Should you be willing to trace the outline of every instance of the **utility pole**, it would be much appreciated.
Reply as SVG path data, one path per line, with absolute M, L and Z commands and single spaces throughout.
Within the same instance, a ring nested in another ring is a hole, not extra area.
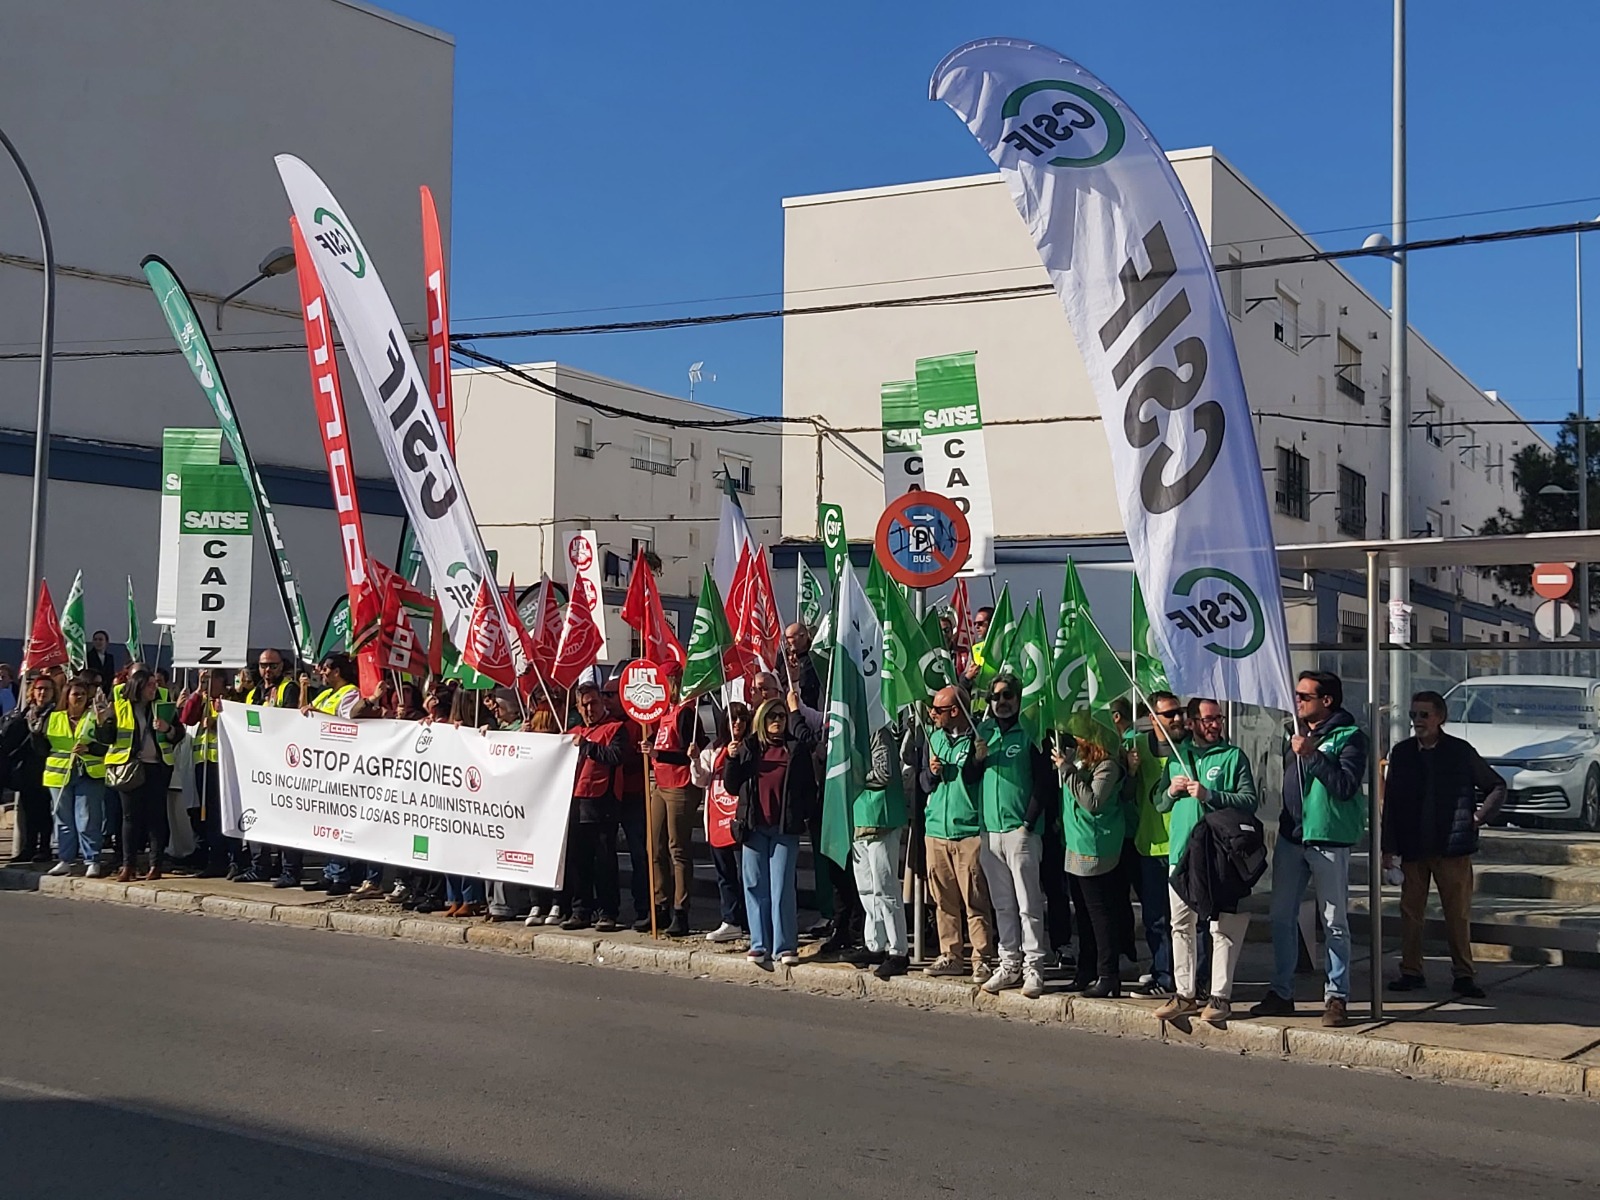
M 1577 525 L 1580 532 L 1589 530 L 1588 498 L 1587 429 L 1585 398 L 1583 352 L 1584 335 L 1583 320 L 1583 287 L 1581 233 L 1575 233 L 1576 374 L 1577 396 Z M 1580 642 L 1588 641 L 1590 629 L 1590 596 L 1589 563 L 1580 561 L 1577 572 L 1579 599 L 1576 633 Z
M 1407 279 L 1406 252 L 1397 248 L 1391 258 L 1390 437 L 1390 472 L 1389 539 L 1398 540 L 1410 537 L 1407 470 L 1407 442 L 1409 421 Z M 1405 0 L 1394 0 L 1392 115 L 1392 244 L 1403 247 L 1407 238 L 1406 165 Z M 1407 649 L 1396 649 L 1390 656 L 1391 744 L 1408 736 L 1409 662 Z M 1390 567 L 1390 611 L 1405 615 L 1402 606 L 1409 603 L 1409 569 L 1403 566 Z

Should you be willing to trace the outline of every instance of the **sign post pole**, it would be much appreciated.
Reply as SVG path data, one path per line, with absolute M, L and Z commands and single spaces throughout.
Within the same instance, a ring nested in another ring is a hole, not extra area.
M 619 679 L 618 694 L 624 713 L 639 724 L 641 732 L 640 749 L 645 779 L 646 825 L 646 844 L 650 892 L 650 928 L 652 939 L 658 938 L 658 907 L 656 903 L 656 861 L 654 851 L 654 826 L 651 796 L 653 785 L 648 751 L 649 727 L 666 717 L 671 707 L 658 665 L 645 659 L 635 659 L 624 668 Z

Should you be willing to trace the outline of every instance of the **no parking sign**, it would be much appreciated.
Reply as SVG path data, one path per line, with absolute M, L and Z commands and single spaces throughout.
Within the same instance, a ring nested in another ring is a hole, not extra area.
M 906 586 L 921 588 L 939 586 L 954 577 L 965 565 L 970 554 L 971 536 L 966 517 L 951 499 L 941 494 L 920 490 L 907 493 L 890 504 L 880 519 L 876 533 L 876 551 L 888 575 Z

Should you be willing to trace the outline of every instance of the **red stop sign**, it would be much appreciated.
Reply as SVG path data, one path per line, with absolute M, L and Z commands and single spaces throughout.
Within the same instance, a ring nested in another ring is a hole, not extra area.
M 1535 593 L 1546 599 L 1559 599 L 1569 593 L 1574 583 L 1574 571 L 1564 563 L 1541 563 L 1534 565 L 1532 573 L 1532 586 Z

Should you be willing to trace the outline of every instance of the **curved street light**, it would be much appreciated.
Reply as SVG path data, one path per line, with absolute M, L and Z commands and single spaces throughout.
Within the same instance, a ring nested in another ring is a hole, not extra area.
M 37 406 L 35 462 L 32 493 L 23 643 L 25 649 L 32 630 L 36 594 L 41 576 L 45 533 L 50 449 L 51 397 L 54 342 L 56 271 L 52 239 L 43 204 L 33 179 L 17 149 L 5 132 L 0 128 L 0 143 L 9 154 L 23 181 L 33 208 L 41 239 L 44 288 L 39 381 Z

